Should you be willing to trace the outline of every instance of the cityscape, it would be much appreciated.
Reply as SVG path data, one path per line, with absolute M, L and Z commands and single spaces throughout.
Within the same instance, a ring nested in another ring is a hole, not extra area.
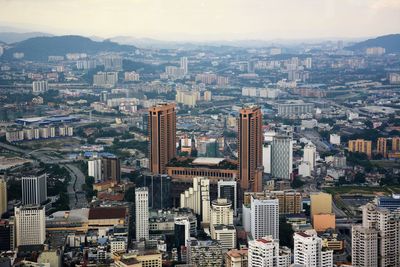
M 83 267 L 96 266 L 131 267 L 400 267 L 400 15 L 400 5 L 395 1 L 378 0 L 361 3 L 322 0 L 313 6 L 293 4 L 297 11 L 285 11 L 288 1 L 212 1 L 172 0 L 167 6 L 162 0 L 136 1 L 46 1 L 0 1 L 0 175 L 0 267 Z M 314 22 L 301 20 L 311 12 L 321 12 Z M 278 21 L 275 12 L 287 12 L 286 22 Z M 37 21 L 27 13 L 37 13 Z M 358 22 L 350 23 L 359 14 Z

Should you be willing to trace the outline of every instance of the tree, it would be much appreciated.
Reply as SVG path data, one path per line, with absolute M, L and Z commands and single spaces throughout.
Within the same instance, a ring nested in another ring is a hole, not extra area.
M 280 217 L 279 228 L 279 237 L 280 245 L 282 246 L 286 246 L 290 248 L 293 248 L 293 236 L 294 232 L 292 228 L 291 224 L 290 224 L 286 222 L 286 218 L 282 217 L 281 219 Z
M 354 182 L 359 184 L 364 183 L 365 183 L 366 179 L 365 181 L 365 175 L 364 173 L 360 173 L 360 172 L 356 174 L 354 178 Z

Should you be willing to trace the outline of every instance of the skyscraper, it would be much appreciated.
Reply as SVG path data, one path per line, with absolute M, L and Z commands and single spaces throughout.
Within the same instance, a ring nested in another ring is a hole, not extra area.
M 104 157 L 101 159 L 102 175 L 102 179 L 105 180 L 111 180 L 116 182 L 120 182 L 120 175 L 121 169 L 120 164 L 120 160 L 118 157 L 112 156 L 106 156 L 108 157 Z
M 188 208 L 192 209 L 195 213 L 201 217 L 203 223 L 210 223 L 210 183 L 209 179 L 202 177 L 194 177 L 193 180 L 193 187 L 192 187 L 180 194 L 180 208 Z
M 313 230 L 308 230 L 304 232 L 296 232 L 293 237 L 294 241 L 294 263 L 306 267 L 333 267 L 333 250 L 322 250 L 322 239 L 316 235 L 318 234 Z
M 249 241 L 248 260 L 248 267 L 289 267 L 291 263 L 291 250 L 286 247 L 279 248 L 279 240 L 275 239 L 269 236 Z
M 144 239 L 149 239 L 149 217 L 148 194 L 148 189 L 145 187 L 139 187 L 141 188 L 136 188 L 135 193 L 135 212 L 136 240 L 138 241 Z
M 5 213 L 7 210 L 7 184 L 5 180 L 6 179 L 0 179 L 0 217 L 1 219 L 1 215 Z
M 319 214 L 328 214 L 332 213 L 332 195 L 328 193 L 320 192 L 316 193 L 314 193 L 310 194 L 311 210 L 311 219 L 314 215 Z
M 293 157 L 293 142 L 291 137 L 283 136 L 274 136 L 271 145 L 271 175 L 273 178 L 286 179 L 290 179 L 292 175 Z
M 99 182 L 102 181 L 102 159 L 100 158 L 95 158 L 88 161 L 88 175 L 93 177 L 95 178 L 95 182 Z
M 188 72 L 188 61 L 187 57 L 181 57 L 180 60 L 180 68 L 183 69 L 183 73 L 186 75 Z
M 41 205 L 47 198 L 47 174 L 43 174 L 39 176 L 33 176 L 23 177 L 22 180 L 22 204 L 25 205 Z
M 27 245 L 37 245 L 44 244 L 45 240 L 45 208 L 38 206 L 26 206 L 20 208 L 15 206 L 15 218 L 16 240 L 16 246 Z
M 262 190 L 262 175 L 263 171 L 262 150 L 263 137 L 262 132 L 262 113 L 260 107 L 256 106 L 247 106 L 240 110 L 238 125 L 238 149 L 239 171 L 239 176 L 240 186 L 242 193 L 246 191 L 258 192 Z
M 235 181 L 227 181 L 221 180 L 219 181 L 218 182 L 218 198 L 225 198 L 231 201 L 231 202 L 233 206 L 234 215 L 236 215 L 237 209 L 237 182 Z
M 170 160 L 176 156 L 176 117 L 175 104 L 162 103 L 154 106 L 149 109 L 149 121 L 148 125 L 149 141 L 149 147 L 150 171 L 154 174 L 166 174 L 166 166 Z
M 362 225 L 352 225 L 352 266 L 357 267 L 373 267 L 378 266 L 378 232 L 376 229 L 363 227 Z
M 303 153 L 303 160 L 304 162 L 308 162 L 310 165 L 311 170 L 314 170 L 316 163 L 316 146 L 312 143 L 307 143 L 309 144 L 305 145 Z

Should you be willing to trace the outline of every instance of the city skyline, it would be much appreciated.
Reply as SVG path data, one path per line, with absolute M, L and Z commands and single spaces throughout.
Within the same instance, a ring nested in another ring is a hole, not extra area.
M 361 1 L 349 0 L 301 1 L 291 2 L 287 0 L 277 2 L 271 1 L 229 1 L 225 0 L 217 1 L 185 1 L 175 0 L 166 2 L 162 1 L 144 1 L 138 0 L 132 1 L 122 0 L 117 3 L 107 0 L 95 1 L 55 1 L 41 0 L 33 2 L 22 0 L 13 1 L 1 0 L 0 21 L 0 26 L 24 29 L 26 31 L 40 31 L 58 35 L 75 34 L 94 37 L 109 38 L 120 36 L 140 38 L 151 38 L 169 41 L 204 41 L 254 39 L 259 40 L 291 39 L 362 38 L 400 32 L 400 18 L 398 14 L 400 10 L 400 2 L 393 0 L 375 0 Z M 355 15 L 358 19 L 354 20 Z

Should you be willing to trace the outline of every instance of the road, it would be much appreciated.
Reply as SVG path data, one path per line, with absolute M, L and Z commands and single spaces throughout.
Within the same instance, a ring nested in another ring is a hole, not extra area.
M 77 166 L 70 164 L 66 164 L 65 167 L 68 171 L 70 174 L 71 178 L 72 178 L 68 187 L 69 203 L 69 205 L 70 209 L 87 207 L 87 202 L 85 194 L 86 193 L 82 191 L 82 185 L 85 184 L 85 176 Z

